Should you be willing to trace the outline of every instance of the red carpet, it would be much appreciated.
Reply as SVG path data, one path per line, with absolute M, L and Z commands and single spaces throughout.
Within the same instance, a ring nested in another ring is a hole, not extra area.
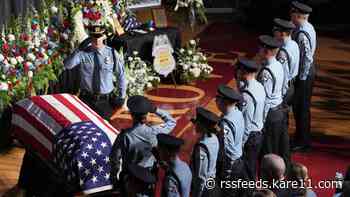
M 201 48 L 211 57 L 211 63 L 214 67 L 214 76 L 207 81 L 200 81 L 190 85 L 194 88 L 187 86 L 162 86 L 159 88 L 148 92 L 150 99 L 154 101 L 159 107 L 169 109 L 177 119 L 177 125 L 172 134 L 182 137 L 186 142 L 181 155 L 184 160 L 189 161 L 193 145 L 196 140 L 196 135 L 189 120 L 193 116 L 195 107 L 200 106 L 205 106 L 215 97 L 216 89 L 219 84 L 226 84 L 233 79 L 234 69 L 230 62 L 238 57 L 238 55 L 254 56 L 257 49 L 257 35 L 241 28 L 241 26 L 222 23 L 217 23 L 208 27 L 204 32 L 199 35 L 200 43 Z M 313 152 L 293 154 L 293 160 L 302 163 L 308 167 L 309 171 L 309 175 L 312 180 L 312 184 L 316 186 L 319 181 L 324 180 L 333 180 L 336 172 L 344 172 L 346 168 L 350 163 L 350 146 L 349 141 L 324 136 L 313 139 Z M 122 128 L 126 126 L 130 123 L 127 117 L 122 115 L 118 115 L 114 122 L 117 127 Z M 318 188 L 314 189 L 319 197 L 332 196 L 334 189 L 322 189 Z

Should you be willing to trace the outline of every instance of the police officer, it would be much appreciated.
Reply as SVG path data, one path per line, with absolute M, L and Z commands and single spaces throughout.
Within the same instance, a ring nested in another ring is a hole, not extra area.
M 220 149 L 218 165 L 219 180 L 231 180 L 246 179 L 246 174 L 244 168 L 244 163 L 242 159 L 242 149 L 243 143 L 242 143 L 244 132 L 245 127 L 244 123 L 244 119 L 241 111 L 239 110 L 238 105 L 242 100 L 242 96 L 236 91 L 229 87 L 224 85 L 219 85 L 217 92 L 216 101 L 216 105 L 223 115 L 221 117 L 219 123 L 219 127 L 221 128 L 221 132 L 219 135 L 220 145 Z M 243 191 L 238 190 L 227 189 L 223 189 L 223 196 L 241 196 Z
M 192 121 L 195 125 L 196 131 L 199 135 L 199 139 L 194 147 L 192 155 L 192 160 L 191 164 L 193 177 L 192 180 L 192 197 L 213 197 L 218 196 L 217 189 L 219 188 L 211 189 L 206 189 L 206 181 L 210 179 L 216 180 L 216 166 L 219 149 L 219 142 L 216 134 L 218 130 L 217 124 L 220 118 L 215 114 L 199 106 L 196 110 L 196 119 L 192 119 Z
M 297 79 L 295 83 L 296 97 L 293 107 L 294 114 L 296 123 L 296 133 L 293 145 L 295 151 L 308 149 L 310 146 L 310 126 L 311 116 L 310 112 L 312 92 L 313 88 L 313 84 L 316 72 L 314 62 L 314 55 L 316 48 L 316 33 L 313 26 L 308 21 L 309 15 L 312 11 L 312 8 L 304 4 L 294 1 L 296 2 L 292 2 L 291 17 L 292 21 L 296 26 L 292 36 L 294 40 L 298 43 L 300 51 L 300 58 L 299 71 Z
M 155 175 L 151 173 L 148 169 L 135 164 L 129 164 L 128 167 L 128 174 L 129 178 L 126 180 L 128 180 L 126 184 L 127 192 L 126 194 L 121 194 L 121 196 L 134 197 L 140 196 L 140 194 L 144 194 L 144 196 L 151 196 L 154 189 L 154 186 L 156 182 L 156 179 Z
M 265 120 L 263 132 L 264 136 L 262 148 L 262 155 L 273 153 L 279 155 L 289 164 L 290 158 L 288 129 L 287 124 L 287 117 L 285 108 L 283 104 L 282 92 L 284 77 L 284 72 L 283 67 L 281 63 L 277 61 L 276 56 L 278 50 L 281 46 L 281 42 L 270 36 L 264 35 L 259 37 L 259 41 L 261 46 L 260 52 L 259 52 L 264 61 L 263 66 L 260 71 L 258 75 L 258 79 L 263 85 L 265 90 L 266 96 L 264 110 L 264 114 Z
M 285 77 L 282 93 L 284 100 L 284 104 L 291 105 L 293 99 L 294 89 L 294 82 L 297 75 L 298 74 L 300 54 L 298 45 L 295 41 L 291 39 L 291 31 L 296 27 L 292 22 L 276 18 L 275 17 L 274 21 L 274 25 L 273 30 L 274 36 L 278 41 L 283 42 L 276 57 L 278 61 L 282 64 L 285 72 L 284 79 Z
M 244 99 L 242 110 L 243 115 L 245 124 L 245 130 L 243 138 L 244 150 L 244 160 L 247 166 L 247 173 L 250 180 L 256 180 L 256 163 L 259 155 L 262 142 L 263 138 L 262 131 L 264 124 L 264 119 L 263 114 L 266 96 L 264 88 L 261 83 L 256 80 L 256 74 L 259 68 L 259 66 L 253 61 L 248 60 L 240 58 L 238 61 L 238 72 L 239 80 L 238 82 L 240 85 L 239 89 Z
M 161 197 L 190 197 L 190 190 L 192 178 L 192 174 L 190 169 L 188 165 L 183 161 L 179 158 L 178 154 L 180 150 L 181 145 L 185 144 L 183 140 L 167 134 L 158 134 L 157 137 L 158 143 L 159 159 L 166 171 L 161 192 Z
M 125 174 L 128 164 L 136 164 L 146 168 L 152 171 L 155 164 L 155 159 L 151 150 L 157 146 L 157 134 L 164 133 L 170 133 L 176 125 L 176 121 L 169 113 L 154 106 L 146 97 L 140 96 L 133 96 L 128 99 L 127 104 L 133 120 L 133 126 L 130 128 L 122 130 L 121 134 L 117 138 L 113 145 L 111 153 L 111 162 L 112 168 L 111 172 L 113 184 L 122 188 L 123 190 L 123 183 L 125 180 Z M 147 116 L 149 113 L 153 113 L 160 117 L 164 122 L 164 124 L 151 126 L 147 124 Z
M 89 38 L 82 42 L 78 49 L 75 50 L 64 62 L 65 69 L 72 69 L 80 64 L 80 98 L 105 119 L 109 119 L 109 118 L 113 112 L 113 108 L 117 105 L 122 106 L 123 103 L 126 96 L 126 81 L 124 69 L 124 59 L 122 55 L 118 53 L 113 49 L 103 44 L 105 38 L 104 33 L 106 29 L 102 26 L 95 25 L 89 27 L 90 38 Z M 113 95 L 115 76 L 118 82 L 117 89 L 119 93 L 118 97 L 116 99 Z

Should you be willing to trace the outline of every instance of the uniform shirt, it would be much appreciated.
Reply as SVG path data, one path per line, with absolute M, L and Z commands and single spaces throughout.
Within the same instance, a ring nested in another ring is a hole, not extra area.
M 282 95 L 282 89 L 284 81 L 284 71 L 281 63 L 277 61 L 275 57 L 273 57 L 267 61 L 267 65 L 264 67 L 266 67 L 271 70 L 272 76 L 268 71 L 264 69 L 259 74 L 259 81 L 263 84 L 266 95 L 264 110 L 264 121 L 270 109 L 276 107 L 281 104 L 283 100 Z M 275 87 L 274 89 L 272 88 Z
M 192 181 L 192 197 L 200 197 L 207 191 L 205 187 L 206 181 L 210 178 L 216 178 L 216 165 L 219 149 L 219 142 L 217 136 L 212 133 L 210 137 L 206 133 L 199 141 L 195 147 L 193 151 L 192 160 L 192 172 L 193 176 Z
M 300 66 L 299 79 L 302 80 L 306 80 L 313 62 L 313 58 L 316 48 L 317 41 L 316 40 L 316 33 L 313 26 L 307 21 L 305 21 L 302 25 L 298 26 L 293 33 L 293 38 L 297 43 L 299 47 L 300 51 Z M 297 32 L 302 31 L 307 32 L 310 38 L 310 42 L 307 36 L 303 33 L 299 33 Z
M 81 80 L 80 85 L 82 90 L 84 90 L 93 93 L 92 82 L 93 84 L 93 79 L 94 67 L 97 63 L 95 59 L 95 52 L 97 52 L 97 56 L 101 67 L 100 72 L 100 79 L 101 83 L 100 88 L 100 94 L 106 94 L 111 93 L 114 89 L 114 83 L 115 75 L 113 70 L 114 64 L 112 50 L 115 54 L 116 60 L 116 72 L 117 81 L 119 82 L 118 86 L 120 94 L 119 96 L 123 99 L 126 95 L 126 80 L 124 68 L 124 61 L 123 56 L 119 54 L 113 49 L 105 45 L 104 47 L 97 49 L 90 47 L 83 51 L 77 50 L 70 56 L 64 61 L 65 69 L 71 69 L 80 64 L 80 74 Z
M 190 195 L 190 191 L 192 178 L 192 174 L 190 169 L 188 165 L 183 161 L 176 157 L 176 159 L 172 161 L 169 165 L 169 169 L 167 171 L 165 175 L 164 184 L 162 190 L 161 197 L 189 197 Z
M 156 113 L 164 122 L 164 124 L 151 126 L 144 124 L 137 124 L 130 128 L 123 131 L 117 138 L 113 146 L 111 155 L 112 157 L 112 170 L 114 174 L 113 176 L 117 176 L 123 167 L 124 170 L 126 166 L 131 163 L 139 165 L 146 168 L 150 168 L 154 166 L 155 159 L 152 153 L 152 148 L 157 146 L 157 134 L 164 133 L 169 134 L 176 125 L 176 120 L 167 112 L 161 109 L 157 109 Z
M 245 127 L 244 123 L 244 119 L 241 111 L 235 106 L 228 110 L 227 114 L 223 114 L 225 115 L 221 118 L 226 120 L 220 120 L 219 126 L 223 129 L 223 134 L 224 135 L 220 136 L 222 142 L 221 146 L 223 146 L 221 150 L 223 150 L 222 155 L 223 159 L 221 158 L 224 164 L 224 169 L 225 171 L 226 167 L 230 168 L 230 164 L 241 157 L 242 155 L 242 140 L 244 132 Z
M 282 93 L 284 95 L 286 94 L 289 87 L 288 82 L 293 79 L 298 75 L 300 54 L 299 47 L 297 43 L 291 39 L 290 35 L 289 37 L 285 38 L 283 44 L 282 48 L 287 51 L 280 50 L 276 58 L 283 66 L 285 72 L 284 83 Z
M 242 109 L 245 125 L 245 130 L 243 138 L 243 144 L 247 141 L 249 136 L 250 132 L 255 131 L 260 131 L 263 129 L 264 121 L 264 108 L 266 95 L 265 92 L 263 85 L 255 79 L 251 79 L 253 80 L 246 80 L 245 85 L 240 87 L 240 89 L 244 99 L 244 103 Z M 248 93 L 244 92 L 245 91 L 249 91 L 252 95 L 251 97 Z M 252 96 L 254 97 L 254 101 L 252 97 Z

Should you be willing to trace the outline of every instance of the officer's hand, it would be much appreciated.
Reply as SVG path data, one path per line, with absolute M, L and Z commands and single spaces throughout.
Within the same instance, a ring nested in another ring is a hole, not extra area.
M 86 49 L 90 44 L 92 42 L 92 38 L 90 37 L 87 38 L 79 44 L 78 48 L 80 49 L 78 50 L 82 50 L 82 51 Z

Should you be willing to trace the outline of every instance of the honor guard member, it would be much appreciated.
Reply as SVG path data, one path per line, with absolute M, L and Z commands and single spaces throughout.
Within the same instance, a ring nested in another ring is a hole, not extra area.
M 295 26 L 292 22 L 284 20 L 275 17 L 274 21 L 274 25 L 273 30 L 274 36 L 278 41 L 283 42 L 276 57 L 278 61 L 282 64 L 285 72 L 285 77 L 283 89 L 282 94 L 284 99 L 284 103 L 289 106 L 292 104 L 294 91 L 294 82 L 299 70 L 299 62 L 300 54 L 298 45 L 291 37 L 291 33 Z
M 316 71 L 314 63 L 314 55 L 316 48 L 316 34 L 313 26 L 308 21 L 309 15 L 312 11 L 312 8 L 304 4 L 295 1 L 292 2 L 291 17 L 292 21 L 296 26 L 292 36 L 294 40 L 298 43 L 300 51 L 300 58 L 299 71 L 297 79 L 295 83 L 296 97 L 293 108 L 296 125 L 296 131 L 295 138 L 293 141 L 293 150 L 297 151 L 300 150 L 307 150 L 310 146 L 310 137 L 311 115 L 310 111 L 313 86 Z
M 179 158 L 178 154 L 180 150 L 181 145 L 185 144 L 183 140 L 167 134 L 157 134 L 158 144 L 158 149 L 160 161 L 163 165 L 162 165 L 165 169 L 165 175 L 163 183 L 163 186 L 161 190 L 161 197 L 190 197 L 190 190 L 192 178 L 192 174 L 190 169 L 188 165 L 183 161 Z
M 129 164 L 128 167 L 128 176 L 129 176 L 128 180 L 126 184 L 127 192 L 126 194 L 121 194 L 121 196 L 131 197 L 148 196 L 152 196 L 152 192 L 154 188 L 156 182 L 156 178 L 148 169 L 135 164 Z
M 245 59 L 240 58 L 238 61 L 238 70 L 239 82 L 240 86 L 239 88 L 244 100 L 242 107 L 242 111 L 244 119 L 245 125 L 245 131 L 243 137 L 244 150 L 243 157 L 245 162 L 247 166 L 247 173 L 250 180 L 256 180 L 256 165 L 260 151 L 263 139 L 262 131 L 264 124 L 264 112 L 265 100 L 266 96 L 264 88 L 262 84 L 256 80 L 256 73 L 258 72 L 259 66 L 253 61 Z
M 122 55 L 118 53 L 113 49 L 107 46 L 103 43 L 105 38 L 104 34 L 105 30 L 103 26 L 90 26 L 89 29 L 90 37 L 81 43 L 78 49 L 75 50 L 64 62 L 65 69 L 72 69 L 76 66 L 80 65 L 80 98 L 105 119 L 109 119 L 109 118 L 113 112 L 115 106 L 122 106 L 126 96 L 126 80 L 124 68 L 124 59 Z M 117 98 L 113 94 L 115 87 L 113 82 L 118 81 L 117 88 L 119 94 Z
M 194 147 L 192 155 L 192 160 L 191 164 L 193 177 L 192 180 L 192 197 L 213 197 L 218 196 L 217 189 L 219 188 L 207 189 L 206 186 L 206 181 L 210 179 L 216 180 L 216 166 L 219 149 L 219 143 L 218 139 L 216 135 L 218 131 L 217 124 L 220 118 L 215 114 L 199 106 L 196 110 L 196 119 L 191 120 L 195 126 L 196 131 L 199 135 L 199 139 Z
M 223 180 L 234 180 L 243 179 L 247 178 L 244 168 L 244 163 L 242 159 L 242 148 L 243 144 L 242 142 L 245 128 L 244 123 L 244 119 L 242 113 L 239 109 L 238 105 L 243 99 L 241 95 L 236 91 L 229 87 L 224 85 L 219 85 L 217 92 L 216 101 L 216 105 L 222 113 L 219 124 L 221 131 L 219 135 L 220 147 L 218 166 L 219 179 Z M 238 189 L 223 189 L 223 196 L 241 196 L 243 191 L 241 191 Z
M 126 176 L 124 176 L 128 165 L 133 164 L 139 165 L 152 171 L 155 164 L 155 159 L 151 149 L 157 147 L 157 135 L 161 133 L 170 133 L 176 125 L 176 121 L 169 113 L 154 106 L 146 97 L 140 96 L 133 96 L 128 99 L 127 104 L 132 117 L 133 125 L 131 128 L 123 129 L 121 133 L 117 138 L 113 145 L 111 153 L 111 158 L 112 170 L 111 177 L 114 185 L 123 188 L 123 183 Z M 147 117 L 149 113 L 153 113 L 161 118 L 165 124 L 155 125 L 152 126 L 147 124 Z
M 261 47 L 260 52 L 259 52 L 262 57 L 264 61 L 263 66 L 260 70 L 258 75 L 258 79 L 264 87 L 266 95 L 264 110 L 264 114 L 265 120 L 263 132 L 264 138 L 261 153 L 262 151 L 262 155 L 273 153 L 279 155 L 289 164 L 290 158 L 288 129 L 287 124 L 287 115 L 286 110 L 283 104 L 282 93 L 283 84 L 284 76 L 284 71 L 281 63 L 277 61 L 276 56 L 278 50 L 281 46 L 281 42 L 270 36 L 266 35 L 261 35 L 259 39 Z

